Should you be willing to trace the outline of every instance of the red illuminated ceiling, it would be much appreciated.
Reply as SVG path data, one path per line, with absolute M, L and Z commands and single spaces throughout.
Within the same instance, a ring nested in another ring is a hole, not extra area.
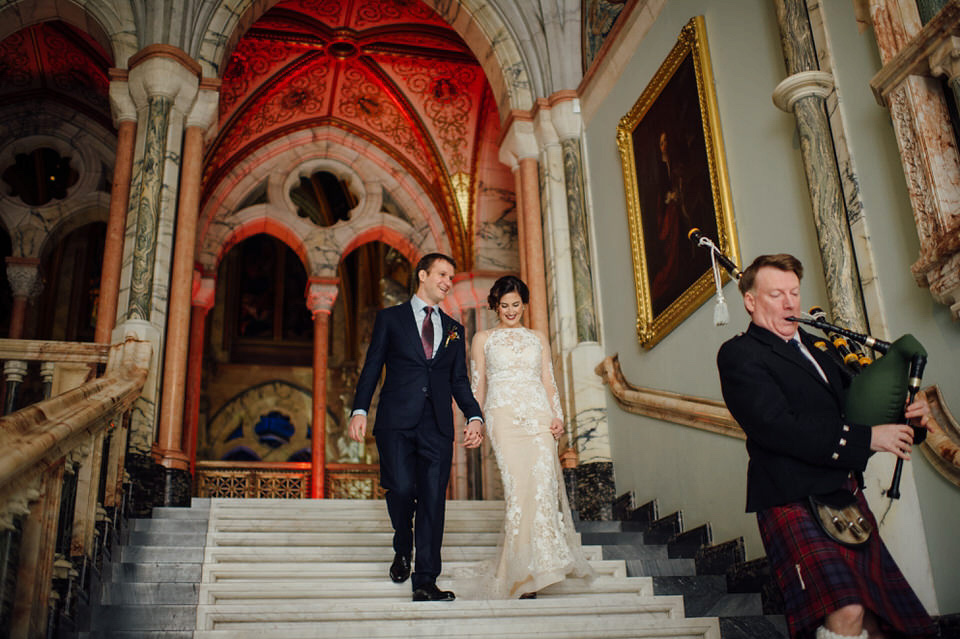
M 481 129 L 497 123 L 492 95 L 480 65 L 456 32 L 419 0 L 291 0 L 279 3 L 254 24 L 238 44 L 226 66 L 221 89 L 220 130 L 207 155 L 206 186 L 210 190 L 233 166 L 273 139 L 300 129 L 325 125 L 339 126 L 368 140 L 397 159 L 418 180 L 447 218 L 449 232 L 458 226 L 450 178 L 456 175 L 473 176 L 478 145 L 483 136 L 498 133 Z
M 41 23 L 21 30 L 0 42 L 0 102 L 7 105 L 39 98 L 52 99 L 84 112 L 112 129 L 108 96 L 109 82 L 107 71 L 111 65 L 109 57 L 97 43 L 86 34 L 63 22 L 53 21 Z

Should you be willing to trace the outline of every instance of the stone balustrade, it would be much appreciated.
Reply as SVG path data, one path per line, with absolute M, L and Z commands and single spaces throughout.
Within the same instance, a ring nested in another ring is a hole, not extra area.
M 16 577 L 0 580 L 0 633 L 13 638 L 47 636 L 48 621 L 75 613 L 78 590 L 90 584 L 90 573 L 97 568 L 108 537 L 123 515 L 123 486 L 129 411 L 147 379 L 153 349 L 148 342 L 133 338 L 111 345 L 0 339 L 0 356 L 5 362 L 4 371 L 21 378 L 6 378 L 7 406 L 31 361 L 41 363 L 45 399 L 0 418 L 0 571 Z M 94 377 L 96 366 L 107 364 L 103 376 Z

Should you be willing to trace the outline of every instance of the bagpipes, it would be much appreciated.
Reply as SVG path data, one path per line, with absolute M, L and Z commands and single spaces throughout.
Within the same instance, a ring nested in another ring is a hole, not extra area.
M 908 404 L 914 400 L 920 388 L 923 372 L 927 359 L 927 352 L 915 337 L 907 333 L 892 343 L 828 323 L 824 311 L 818 307 L 812 307 L 808 317 L 791 317 L 787 319 L 820 329 L 831 341 L 842 359 L 850 378 L 844 406 L 845 417 L 850 422 L 871 426 L 887 423 L 907 423 L 913 427 L 913 444 L 921 444 L 926 436 L 926 428 L 910 423 L 904 418 L 905 396 Z M 712 241 L 695 228 L 688 233 L 689 238 L 698 246 L 710 249 L 718 289 L 720 284 L 715 264 L 721 264 L 737 281 L 743 274 L 728 257 L 722 254 Z M 891 484 L 885 494 L 892 499 L 899 499 L 903 459 L 898 457 Z M 882 355 L 874 361 L 863 353 L 859 345 Z M 816 344 L 822 351 L 830 352 L 826 345 Z

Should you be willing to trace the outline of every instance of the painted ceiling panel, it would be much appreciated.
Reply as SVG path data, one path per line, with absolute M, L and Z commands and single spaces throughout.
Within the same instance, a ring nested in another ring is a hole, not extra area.
M 45 22 L 20 30 L 0 42 L 0 95 L 8 96 L 5 101 L 10 99 L 11 93 L 25 99 L 39 92 L 54 92 L 67 102 L 80 101 L 104 118 L 109 119 L 108 78 L 109 58 L 89 36 L 62 22 Z

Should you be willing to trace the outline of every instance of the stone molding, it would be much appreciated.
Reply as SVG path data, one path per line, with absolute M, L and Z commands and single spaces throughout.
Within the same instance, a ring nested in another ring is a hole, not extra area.
M 802 71 L 785 78 L 773 91 L 773 101 L 776 106 L 785 112 L 792 113 L 796 102 L 803 98 L 812 96 L 824 99 L 829 95 L 833 88 L 834 82 L 832 74 L 821 71 Z

